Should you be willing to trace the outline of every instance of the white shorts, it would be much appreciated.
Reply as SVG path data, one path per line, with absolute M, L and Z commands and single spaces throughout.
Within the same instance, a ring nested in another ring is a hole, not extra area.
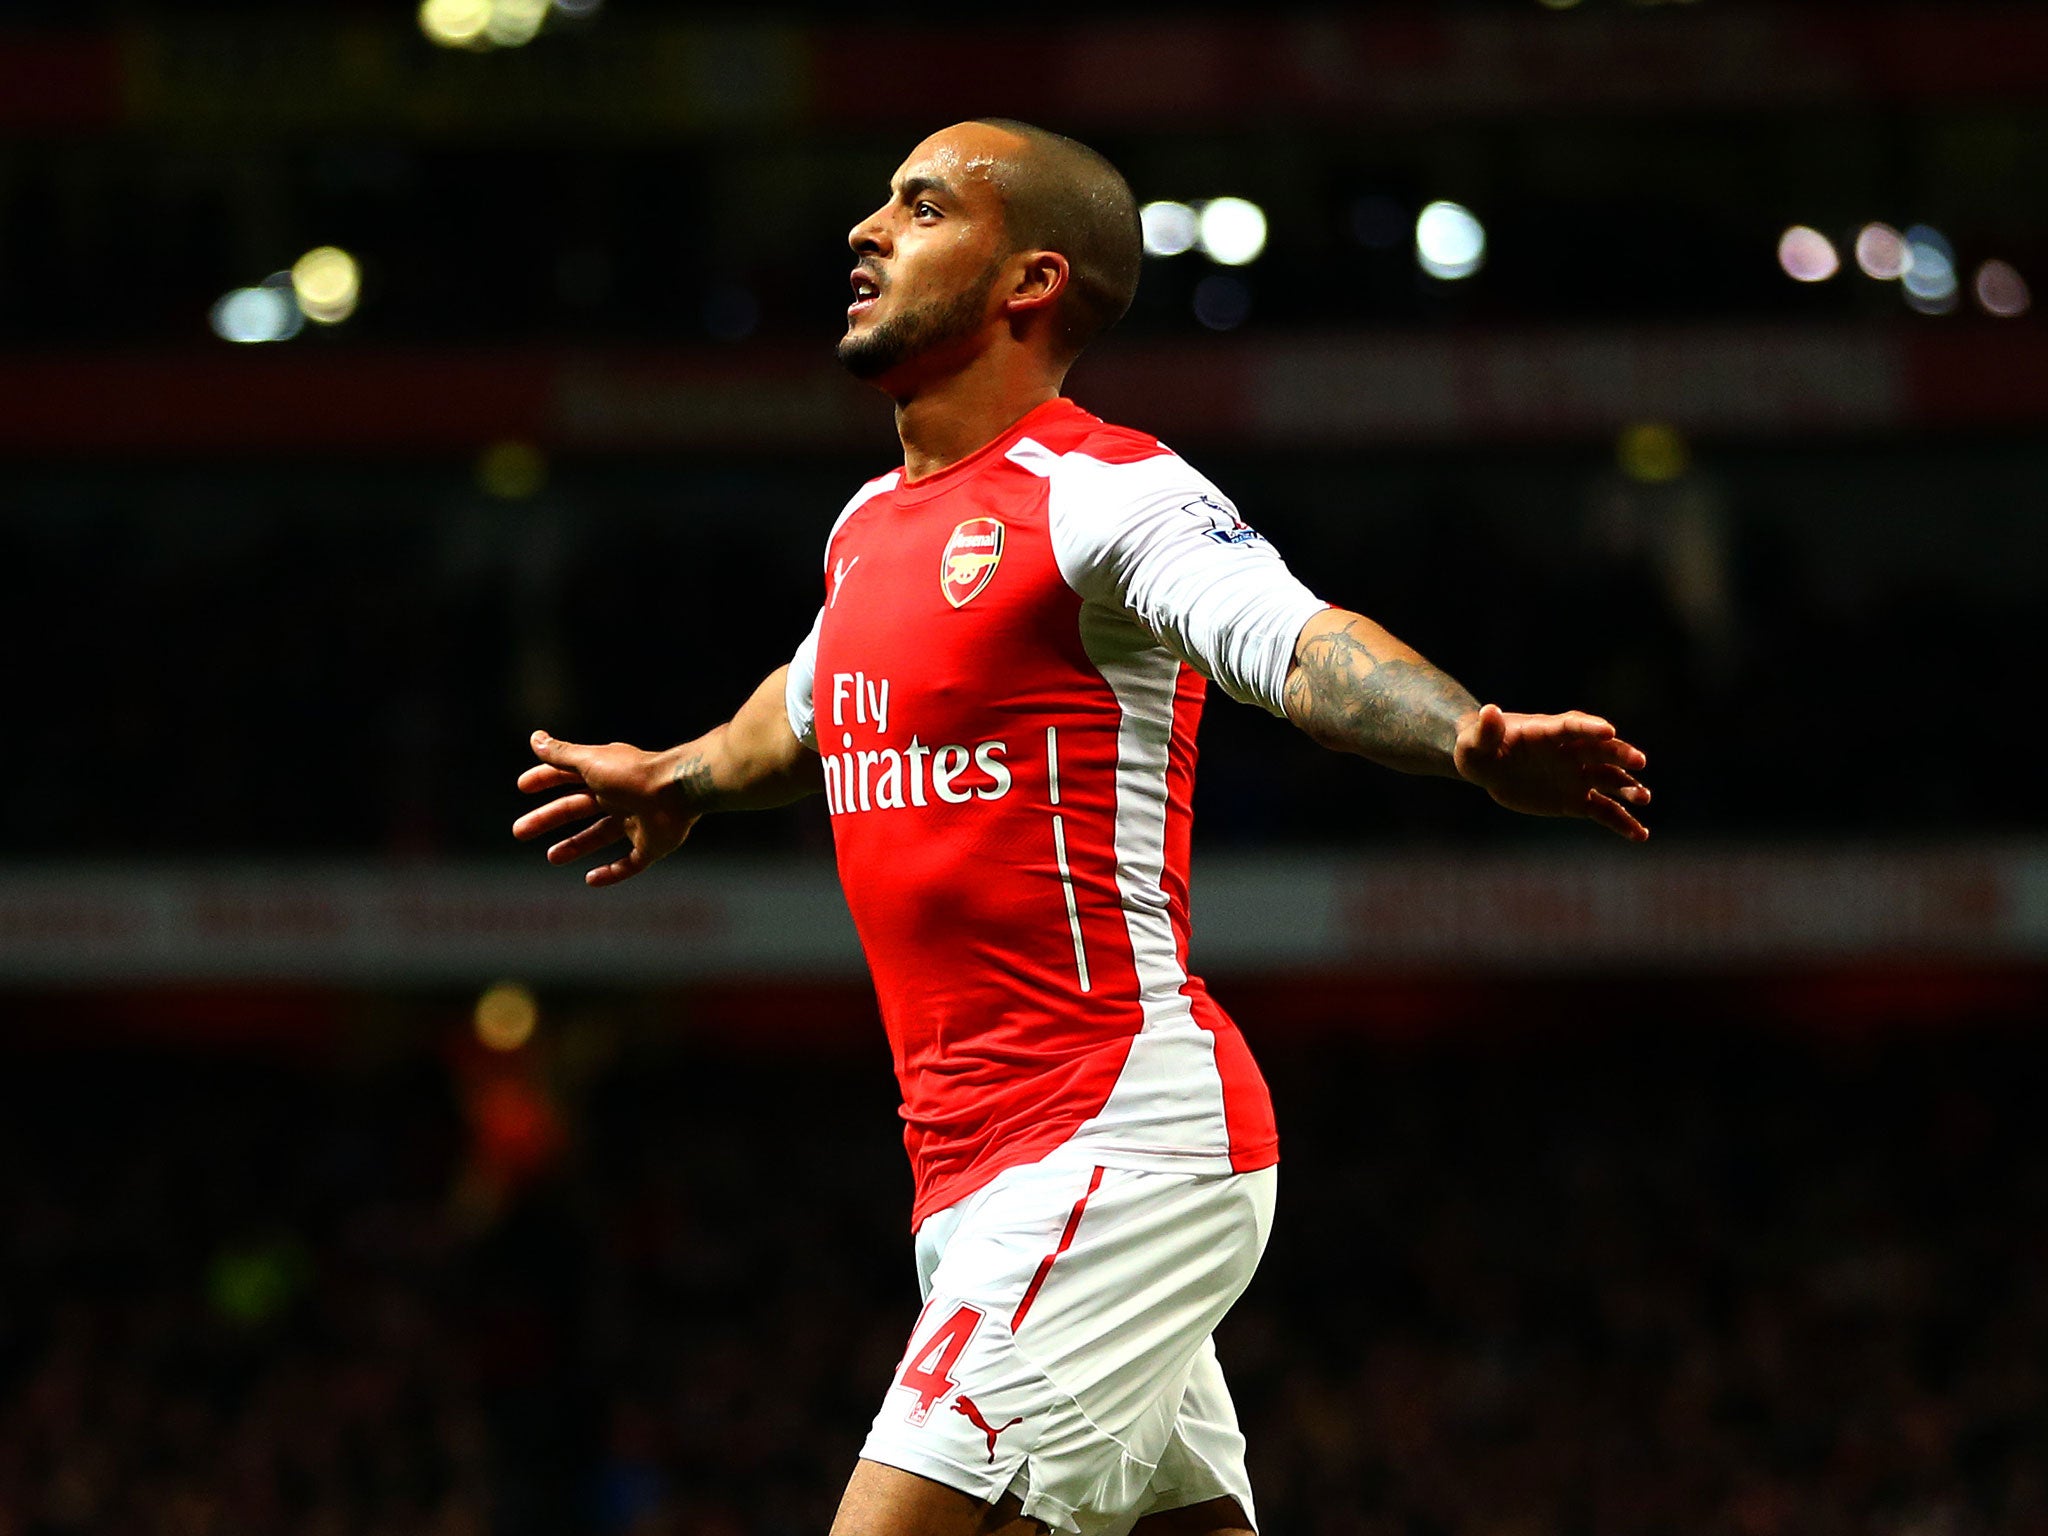
M 995 1502 L 1007 1491 L 1020 1497 L 1023 1515 L 1078 1536 L 1118 1536 L 1145 1514 L 1231 1496 L 1254 1518 L 1242 1438 L 1210 1337 L 1250 1280 L 1270 1233 L 1277 1173 L 1185 1174 L 1098 1167 L 1066 1153 L 1005 1171 L 978 1192 L 923 1221 L 915 1241 L 919 1278 L 926 1305 L 860 1455 Z

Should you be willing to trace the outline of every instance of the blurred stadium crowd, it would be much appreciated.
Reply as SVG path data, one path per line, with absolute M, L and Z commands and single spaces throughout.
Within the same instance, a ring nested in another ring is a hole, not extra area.
M 18 475 L 5 542 L 17 567 L 79 576 L 20 585 L 12 613 L 42 658 L 13 681 L 21 719 L 68 722 L 40 739 L 42 790 L 0 807 L 0 836 L 20 854 L 506 856 L 527 732 L 665 746 L 710 727 L 795 649 L 821 596 L 820 549 L 835 510 L 889 449 L 872 461 L 566 462 L 538 493 L 506 500 L 459 467 L 104 469 Z M 1982 834 L 2036 823 L 2022 799 L 1982 793 L 1981 762 L 1956 742 L 2009 712 L 2012 678 L 2048 671 L 2037 607 L 2048 551 L 2013 511 L 2043 483 L 2040 456 L 2011 445 L 1879 450 L 1726 449 L 1679 480 L 1645 484 L 1584 450 L 1437 456 L 1193 454 L 1319 592 L 1369 611 L 1487 697 L 1522 708 L 1587 707 L 1607 714 L 1652 754 L 1664 835 Z M 1555 834 L 1455 793 L 1358 770 L 1216 694 L 1206 719 L 1199 809 L 1204 843 L 1342 845 Z M 708 834 L 727 847 L 822 846 L 821 816 L 725 818 Z
M 833 514 L 896 454 L 886 411 L 831 368 L 851 222 L 918 136 L 950 117 L 1014 111 L 1099 142 L 1156 210 L 1255 198 L 1271 240 L 1247 262 L 1154 247 L 1133 314 L 1072 379 L 1076 399 L 1168 436 L 1323 595 L 1370 612 L 1487 698 L 1606 712 L 1651 754 L 1658 841 L 1647 851 L 2021 849 L 1894 947 L 1846 901 L 1815 951 L 1743 947 L 1735 903 L 1693 974 L 1492 979 L 1459 956 L 1386 1007 L 1361 962 L 1238 1012 L 1275 1085 L 1285 1157 L 1273 1250 L 1221 1338 L 1269 1531 L 1317 1536 L 2048 1536 L 2048 1212 L 2042 948 L 2000 948 L 2038 904 L 2039 777 L 2023 747 L 2031 685 L 2048 671 L 2044 311 L 1986 296 L 1986 264 L 2048 284 L 2048 19 L 2004 0 L 1542 0 L 1231 12 L 1137 3 L 1061 27 L 582 0 L 430 0 L 425 4 L 15 0 L 0 18 L 0 519 L 20 785 L 0 805 L 17 958 L 81 929 L 113 934 L 83 960 L 0 976 L 0 1536 L 817 1536 L 916 1313 L 894 1095 L 865 989 L 820 986 L 832 1027 L 776 1014 L 773 983 L 732 975 L 722 1015 L 699 994 L 551 995 L 532 1043 L 478 1046 L 465 1000 L 495 974 L 365 975 L 307 994 L 267 948 L 230 981 L 130 992 L 92 958 L 148 946 L 125 901 L 41 912 L 43 874 L 122 887 L 264 860 L 308 887 L 371 866 L 397 884 L 494 859 L 546 876 L 508 837 L 528 731 L 667 744 L 722 719 L 809 627 Z M 1196 846 L 1355 856 L 1585 846 L 1585 833 L 1326 755 L 1282 725 L 1211 696 Z M 819 805 L 707 824 L 700 846 L 825 863 L 830 832 Z M 1429 209 L 1460 208 L 1485 242 L 1451 273 L 1424 246 Z M 346 293 L 314 294 L 302 263 L 343 267 Z M 1830 901 L 1820 881 L 1778 887 L 1780 906 Z M 237 295 L 282 328 L 224 323 Z
M 37 658 L 12 681 L 20 718 L 41 720 L 42 793 L 0 809 L 0 840 L 24 856 L 470 855 L 501 850 L 526 732 L 670 742 L 722 717 L 801 637 L 818 596 L 822 538 L 849 493 L 895 460 L 885 409 L 832 375 L 849 228 L 917 137 L 951 115 L 1016 111 L 1100 142 L 1154 210 L 1257 206 L 1258 250 L 1154 240 L 1134 313 L 1074 377 L 1078 400 L 1129 364 L 1108 401 L 1207 469 L 1319 590 L 1380 617 L 1488 698 L 1607 712 L 1652 753 L 1664 834 L 1999 833 L 2027 819 L 1954 743 L 2010 709 L 2011 679 L 2042 671 L 2040 502 L 2048 486 L 2038 312 L 1983 299 L 1983 262 L 2042 280 L 2048 35 L 2029 6 L 1571 3 L 1492 0 L 1242 17 L 1139 4 L 1100 27 L 954 29 L 947 44 L 978 67 L 896 89 L 896 61 L 932 44 L 915 19 L 528 0 L 189 6 L 28 2 L 0 29 L 0 452 L 0 564 L 22 573 L 9 612 Z M 1213 711 L 1202 789 L 1206 836 L 1259 843 L 1437 841 L 1500 822 L 1466 798 L 1361 779 L 1236 710 Z M 1481 240 L 1453 270 L 1430 255 L 1427 217 L 1456 207 Z M 819 842 L 816 819 L 719 827 L 735 847 Z M 235 293 L 290 322 L 270 341 L 221 320 Z M 301 281 L 315 256 L 348 272 L 343 297 Z
M 8 1536 L 311 1536 L 574 1532 L 787 1536 L 822 1530 L 916 1309 L 887 1079 L 873 1055 L 775 1059 L 636 1044 L 612 1005 L 585 1001 L 535 1069 L 564 1130 L 546 1155 L 496 1166 L 474 1114 L 476 1080 L 457 1049 L 316 1066 L 265 1055 L 12 1053 L 0 1078 L 0 1233 L 0 1529 Z M 2035 1536 L 2047 1531 L 2048 1168 L 2035 1117 L 2044 1047 L 2026 1034 L 1788 1039 L 1721 1026 L 1596 1031 L 1536 1042 L 1318 1043 L 1267 1051 L 1286 1137 L 1281 1218 L 1261 1275 L 1219 1340 L 1248 1430 L 1266 1529 L 1331 1536 Z

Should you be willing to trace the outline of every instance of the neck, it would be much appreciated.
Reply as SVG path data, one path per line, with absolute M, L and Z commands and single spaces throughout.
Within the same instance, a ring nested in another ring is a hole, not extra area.
M 943 470 L 991 442 L 1031 410 L 1057 397 L 1065 370 L 1049 374 L 1042 368 L 1019 368 L 1018 361 L 985 354 L 954 373 L 919 385 L 912 392 L 896 396 L 896 423 L 903 450 L 907 478 L 914 482 Z

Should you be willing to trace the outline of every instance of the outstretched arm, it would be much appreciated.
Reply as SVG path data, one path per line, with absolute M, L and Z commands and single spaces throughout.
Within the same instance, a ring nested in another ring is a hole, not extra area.
M 531 745 L 540 762 L 520 775 L 519 788 L 530 795 L 559 791 L 556 798 L 516 820 L 512 833 L 522 841 L 551 836 L 588 817 L 590 823 L 548 847 L 550 863 L 566 864 L 623 840 L 630 845 L 624 855 L 586 871 L 587 885 L 612 885 L 639 873 L 680 846 L 700 816 L 710 811 L 768 808 L 791 802 L 821 789 L 819 758 L 792 733 L 784 703 L 787 666 L 768 676 L 730 721 L 695 740 L 658 753 L 625 744 L 585 745 L 563 742 L 536 730 Z
M 1619 738 L 1608 721 L 1576 711 L 1558 715 L 1510 714 L 1491 704 L 1482 707 L 1466 689 L 1374 622 L 1355 612 L 1329 608 L 1309 620 L 1300 633 L 1282 694 L 1287 716 L 1317 742 L 1402 771 L 1462 778 L 1484 787 L 1499 804 L 1527 814 L 1586 818 L 1636 842 L 1649 833 L 1634 812 L 1648 806 L 1651 792 L 1633 776 L 1647 766 L 1644 754 Z

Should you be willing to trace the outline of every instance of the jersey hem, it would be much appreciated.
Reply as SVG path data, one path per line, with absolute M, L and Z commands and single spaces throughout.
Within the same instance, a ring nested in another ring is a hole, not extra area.
M 1012 1167 L 1055 1161 L 1132 1171 L 1174 1173 L 1252 1173 L 1278 1165 L 1277 1135 L 1237 1149 L 1213 1150 L 1129 1147 L 1084 1140 L 1064 1140 L 1048 1147 L 1020 1148 L 1016 1155 L 983 1164 L 938 1184 L 914 1200 L 911 1225 L 913 1234 L 932 1216 L 971 1197 Z

